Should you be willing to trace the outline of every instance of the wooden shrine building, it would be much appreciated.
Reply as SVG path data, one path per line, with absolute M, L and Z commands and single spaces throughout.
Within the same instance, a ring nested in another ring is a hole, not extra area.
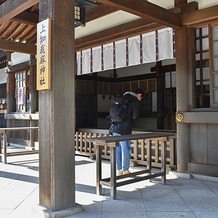
M 140 112 L 140 118 L 137 128 L 142 129 L 153 129 L 172 130 L 176 131 L 176 166 L 178 172 L 188 172 L 210 176 L 218 176 L 218 32 L 218 2 L 214 0 L 167 0 L 163 1 L 125 0 L 0 0 L 0 106 L 7 121 L 7 126 L 24 124 L 28 121 L 33 125 L 39 125 L 38 141 L 39 145 L 39 204 L 51 211 L 57 211 L 76 207 L 75 198 L 75 141 L 74 136 L 77 128 L 107 128 L 105 119 L 107 108 L 113 96 L 135 88 L 139 86 L 146 91 L 145 101 Z M 1 82 L 4 77 L 8 80 Z

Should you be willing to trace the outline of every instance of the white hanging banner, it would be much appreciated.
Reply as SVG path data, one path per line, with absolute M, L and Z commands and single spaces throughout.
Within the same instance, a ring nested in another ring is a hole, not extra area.
M 81 51 L 77 52 L 77 75 L 86 74 L 95 72 L 99 72 L 107 70 L 137 65 L 144 63 L 149 63 L 158 61 L 166 59 L 171 59 L 175 58 L 173 50 L 173 28 L 165 28 L 157 31 L 157 37 L 155 32 L 151 32 L 121 40 L 111 43 L 106 44 L 102 46 L 98 46 L 91 49 L 87 49 L 81 52 Z
M 23 105 L 24 103 L 24 88 L 22 87 L 18 87 L 18 105 Z

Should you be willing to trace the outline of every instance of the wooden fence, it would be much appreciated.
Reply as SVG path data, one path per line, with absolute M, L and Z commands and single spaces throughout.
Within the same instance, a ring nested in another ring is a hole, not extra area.
M 152 167 L 161 167 L 161 144 L 160 140 L 156 139 L 141 139 L 139 140 L 132 140 L 131 143 L 132 147 L 131 156 L 131 164 L 134 165 L 134 164 L 147 165 L 147 155 L 148 145 L 152 144 L 151 145 L 151 149 Z M 87 142 L 84 138 L 99 137 L 108 136 L 108 130 L 102 129 L 79 129 L 75 134 L 75 153 L 78 154 L 88 156 L 91 158 L 95 159 L 95 151 L 94 146 L 91 142 Z M 25 151 L 27 152 L 21 152 L 13 153 L 15 152 L 8 153 L 6 146 L 7 141 L 6 136 L 6 131 L 13 131 L 31 129 L 31 127 L 20 127 L 22 128 L 11 128 L 1 129 L 4 137 L 0 141 L 0 158 L 5 164 L 7 161 L 7 156 L 20 155 L 24 155 L 32 152 Z M 166 148 L 166 162 L 168 168 L 176 168 L 176 133 L 174 137 L 168 137 Z M 102 158 L 109 159 L 110 157 L 110 149 L 105 146 L 102 151 Z M 133 133 L 143 133 L 143 131 L 134 131 Z M 32 127 L 37 129 L 39 127 Z M 33 151 L 36 153 L 39 151 Z
M 131 143 L 132 147 L 131 158 L 131 162 L 134 166 L 134 164 L 147 165 L 147 153 L 148 145 L 151 144 L 151 150 L 152 166 L 155 167 L 161 167 L 161 141 L 157 139 L 142 139 L 138 140 L 132 140 Z M 108 130 L 98 129 L 80 129 L 76 132 L 75 137 L 75 148 L 76 154 L 79 154 L 89 156 L 92 158 L 95 158 L 95 151 L 94 146 L 91 142 L 87 142 L 84 138 L 99 137 L 108 136 Z M 176 132 L 174 137 L 168 137 L 167 143 L 166 146 L 166 159 L 167 167 L 170 168 L 176 168 Z M 105 146 L 102 150 L 102 157 L 106 159 L 110 159 L 110 150 L 109 148 Z M 143 133 L 140 131 L 136 131 L 132 133 Z

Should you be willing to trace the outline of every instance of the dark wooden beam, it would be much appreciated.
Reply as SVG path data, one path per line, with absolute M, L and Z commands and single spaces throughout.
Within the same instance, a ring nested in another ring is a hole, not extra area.
M 38 1 L 40 0 L 18 0 L 14 1 L 7 1 L 0 5 L 0 25 L 16 16 L 23 12 L 32 6 L 40 2 Z
M 196 11 L 191 12 L 193 13 L 186 14 L 182 17 L 182 21 L 183 25 L 192 26 L 198 24 L 202 24 L 207 22 L 211 20 L 214 20 L 218 18 L 218 5 L 214 6 L 207 8 Z
M 26 70 L 24 69 L 29 69 L 30 67 L 31 66 L 36 65 L 36 61 L 35 59 L 31 59 L 33 60 L 22 62 L 24 63 L 20 63 L 12 66 L 8 66 L 7 73 L 16 73 L 17 71 Z
M 0 50 L 14 52 L 19 52 L 29 54 L 36 54 L 36 45 L 34 44 L 21 43 L 0 39 Z
M 87 10 L 86 15 L 86 22 L 87 22 L 97 19 L 101 17 L 109 14 L 118 11 L 117 9 L 106 5 L 101 4 L 99 5 L 98 6 L 91 9 Z
M 172 65 L 167 65 L 161 66 L 163 65 L 159 66 L 161 65 L 156 65 L 155 67 L 151 67 L 151 72 L 157 72 L 159 70 L 162 72 L 160 73 L 172 72 L 176 71 L 176 65 L 174 64 L 170 64 Z
M 175 8 L 177 6 L 179 6 L 187 3 L 187 0 L 174 0 L 174 4 Z
M 97 0 L 97 2 L 108 5 L 109 6 L 117 8 L 117 9 L 125 11 L 150 20 L 154 22 L 156 22 L 163 25 L 177 29 L 182 27 L 182 23 L 180 18 L 179 15 L 161 7 L 144 0 L 133 0 L 135 1 L 129 0 L 122 1 L 118 0 Z
M 107 6 L 102 4 L 99 5 L 99 6 L 92 8 L 88 10 L 87 9 L 86 16 L 86 22 L 89 22 L 93 20 L 97 19 L 101 17 L 115 12 L 118 11 L 118 10 L 112 7 Z M 10 20 L 14 21 L 18 21 L 17 22 L 26 24 L 31 25 L 36 25 L 39 21 L 39 16 L 38 14 L 25 11 Z
M 23 23 L 29 25 L 37 25 L 37 24 L 39 21 L 39 15 L 35 13 L 27 12 L 26 11 L 20 14 L 15 17 L 14 17 L 10 20 L 15 21 L 21 23 Z

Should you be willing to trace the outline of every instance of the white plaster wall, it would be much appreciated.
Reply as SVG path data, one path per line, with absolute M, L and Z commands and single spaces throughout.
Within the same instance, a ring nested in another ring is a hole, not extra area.
M 25 62 L 26 61 L 30 60 L 30 56 L 29 54 L 19 53 L 15 53 L 17 52 L 11 54 L 11 61 L 12 61 L 11 65 L 14 65 Z M 7 74 L 5 73 L 5 69 L 3 68 L 4 69 L 0 69 L 0 84 L 6 83 L 7 81 Z
M 6 83 L 7 81 L 7 74 L 5 73 L 5 69 L 3 68 L 4 69 L 0 69 L 0 84 Z
M 133 14 L 131 14 L 127 12 L 119 10 L 119 11 L 116 12 L 99 18 L 93 21 L 87 22 L 85 27 L 80 27 L 80 26 L 75 29 L 75 37 L 76 39 L 82 37 L 83 37 L 89 34 L 92 34 L 99 31 L 104 30 L 111 27 L 122 24 L 128 22 L 138 19 L 139 19 L 139 17 Z M 105 25 L 106 24 L 108 25 Z
M 154 72 L 151 72 L 151 69 L 153 66 L 154 68 L 156 63 L 146 63 L 148 64 L 144 64 L 133 66 L 128 67 L 124 68 L 120 68 L 116 70 L 118 78 L 121 77 L 131 76 L 138 75 L 149 74 Z M 167 59 L 162 61 L 162 65 L 166 65 L 175 64 L 175 59 L 171 59 L 169 60 Z M 100 72 L 99 75 L 101 75 Z M 103 77 L 103 72 L 102 75 Z
M 188 4 L 190 2 L 198 2 L 198 8 L 201 9 L 213 6 L 218 5 L 218 1 L 216 0 L 188 0 Z
M 120 77 L 132 76 L 137 75 L 149 74 L 151 73 L 150 69 L 155 66 L 155 63 L 151 63 L 147 64 L 144 64 L 140 65 L 132 66 L 125 68 L 120 68 L 116 70 L 117 74 L 118 79 Z
M 218 5 L 218 1 L 216 0 L 188 0 L 188 3 L 193 2 L 198 2 L 199 9 L 201 9 L 209 7 L 216 5 Z M 150 2 L 164 8 L 169 9 L 174 7 L 174 0 L 166 0 L 162 1 L 158 0 L 149 0 L 149 2 Z
M 166 9 L 169 9 L 174 7 L 174 0 L 163 0 L 165 1 L 161 0 L 163 1 L 157 0 L 149 0 L 149 2 L 150 2 Z
M 30 60 L 30 55 L 28 54 L 14 52 L 14 53 L 11 54 L 11 57 L 12 65 L 14 65 L 25 62 L 29 60 Z

